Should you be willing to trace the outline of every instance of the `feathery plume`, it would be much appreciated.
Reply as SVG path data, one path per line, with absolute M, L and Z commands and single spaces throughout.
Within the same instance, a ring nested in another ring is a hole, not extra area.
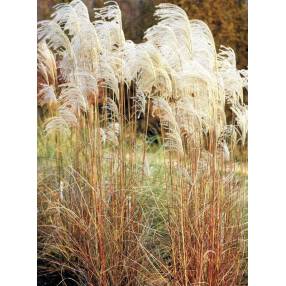
M 163 131 L 164 147 L 165 145 L 166 150 L 176 152 L 181 155 L 184 154 L 183 146 L 180 134 L 180 131 L 171 107 L 167 101 L 163 98 L 159 97 L 152 97 L 153 109 L 152 116 L 155 116 L 160 118 L 160 123 L 162 127 Z
M 248 130 L 248 109 L 246 105 L 238 105 L 231 107 L 231 109 L 237 117 L 235 119 L 240 131 L 241 135 L 241 141 L 243 146 L 245 144 Z

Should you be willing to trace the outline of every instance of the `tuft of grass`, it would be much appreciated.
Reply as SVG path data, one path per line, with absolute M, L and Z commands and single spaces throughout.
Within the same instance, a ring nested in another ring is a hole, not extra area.
M 108 1 L 104 7 L 96 10 L 95 24 L 90 22 L 86 8 L 80 0 L 74 0 L 69 4 L 57 5 L 52 20 L 39 22 L 39 44 L 38 71 L 40 75 L 38 101 L 42 112 L 38 122 L 38 242 L 39 275 L 60 274 L 64 285 L 71 281 L 79 285 L 99 286 L 152 285 L 239 285 L 247 271 L 247 168 L 242 157 L 238 152 L 238 142 L 244 143 L 247 137 L 247 108 L 241 100 L 242 91 L 246 84 L 246 72 L 236 70 L 234 50 L 225 47 L 216 53 L 211 33 L 206 25 L 199 21 L 189 21 L 183 9 L 170 4 L 159 4 L 155 13 L 159 20 L 158 24 L 146 31 L 146 42 L 137 45 L 125 40 L 121 22 L 121 12 L 116 2 Z M 226 100 L 238 114 L 232 125 L 226 125 L 224 109 Z M 139 124 L 143 130 L 138 134 Z

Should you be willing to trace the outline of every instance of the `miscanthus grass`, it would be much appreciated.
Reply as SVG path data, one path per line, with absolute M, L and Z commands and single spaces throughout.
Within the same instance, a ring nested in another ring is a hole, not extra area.
M 108 0 L 102 8 L 94 10 L 94 22 L 90 21 L 87 9 L 82 1 L 74 0 L 67 4 L 56 5 L 51 20 L 38 22 L 38 239 L 39 277 L 54 273 L 61 275 L 63 285 L 139 285 L 240 285 L 245 275 L 247 266 L 247 193 L 245 163 L 236 161 L 237 147 L 245 144 L 247 140 L 247 107 L 243 101 L 243 89 L 247 88 L 247 71 L 236 69 L 235 55 L 233 49 L 222 47 L 217 53 L 211 32 L 205 23 L 198 20 L 190 20 L 182 8 L 169 4 L 159 4 L 154 13 L 158 23 L 146 30 L 143 43 L 137 44 L 125 39 L 121 19 L 121 12 L 116 2 Z M 234 122 L 226 122 L 225 109 L 227 103 L 234 115 Z

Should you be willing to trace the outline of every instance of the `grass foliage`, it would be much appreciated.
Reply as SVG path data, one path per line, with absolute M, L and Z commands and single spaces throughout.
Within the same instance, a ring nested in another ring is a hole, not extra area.
M 247 195 L 246 188 L 247 168 L 245 163 L 235 160 L 238 144 L 243 145 L 247 139 L 247 107 L 243 102 L 243 89 L 247 87 L 247 71 L 237 71 L 233 49 L 223 47 L 217 54 L 210 30 L 202 21 L 190 20 L 181 8 L 170 4 L 159 4 L 155 13 L 158 23 L 146 31 L 144 43 L 135 44 L 125 39 L 122 29 L 120 10 L 116 2 L 108 1 L 103 8 L 95 9 L 95 22 L 91 23 L 85 6 L 80 0 L 74 0 L 70 3 L 57 5 L 51 20 L 39 21 L 38 34 L 38 104 L 42 114 L 38 121 L 38 241 L 39 275 L 61 273 L 63 285 L 85 285 L 118 286 L 123 285 L 240 285 L 246 273 L 247 261 Z M 147 136 L 150 123 L 153 118 L 158 118 L 160 144 L 151 144 L 152 138 Z M 227 125 L 225 117 L 226 101 L 236 115 L 233 123 Z M 144 121 L 142 133 L 138 135 L 138 123 Z M 126 100 L 132 99 L 132 105 L 126 104 Z M 136 89 L 130 89 L 135 82 Z

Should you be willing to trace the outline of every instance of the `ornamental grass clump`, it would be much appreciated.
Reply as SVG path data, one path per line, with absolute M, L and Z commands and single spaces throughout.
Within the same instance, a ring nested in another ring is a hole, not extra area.
M 235 55 L 232 49 L 223 47 L 217 53 L 211 32 L 205 23 L 198 20 L 189 20 L 183 9 L 171 4 L 161 4 L 156 7 L 155 16 L 158 23 L 145 32 L 144 42 L 137 44 L 125 39 L 119 6 L 115 1 L 107 1 L 103 7 L 95 9 L 95 20 L 91 23 L 87 9 L 81 0 L 73 0 L 68 4 L 64 3 L 55 6 L 51 19 L 38 22 L 38 238 L 39 278 L 58 274 L 62 285 L 125 285 L 239 285 L 245 274 L 247 249 L 246 240 L 247 221 L 246 212 L 246 176 L 243 169 L 244 163 L 234 161 L 234 154 L 238 144 L 245 144 L 247 139 L 247 106 L 243 101 L 243 89 L 247 87 L 247 71 L 236 69 Z M 235 117 L 231 124 L 226 122 L 225 108 L 228 103 Z

